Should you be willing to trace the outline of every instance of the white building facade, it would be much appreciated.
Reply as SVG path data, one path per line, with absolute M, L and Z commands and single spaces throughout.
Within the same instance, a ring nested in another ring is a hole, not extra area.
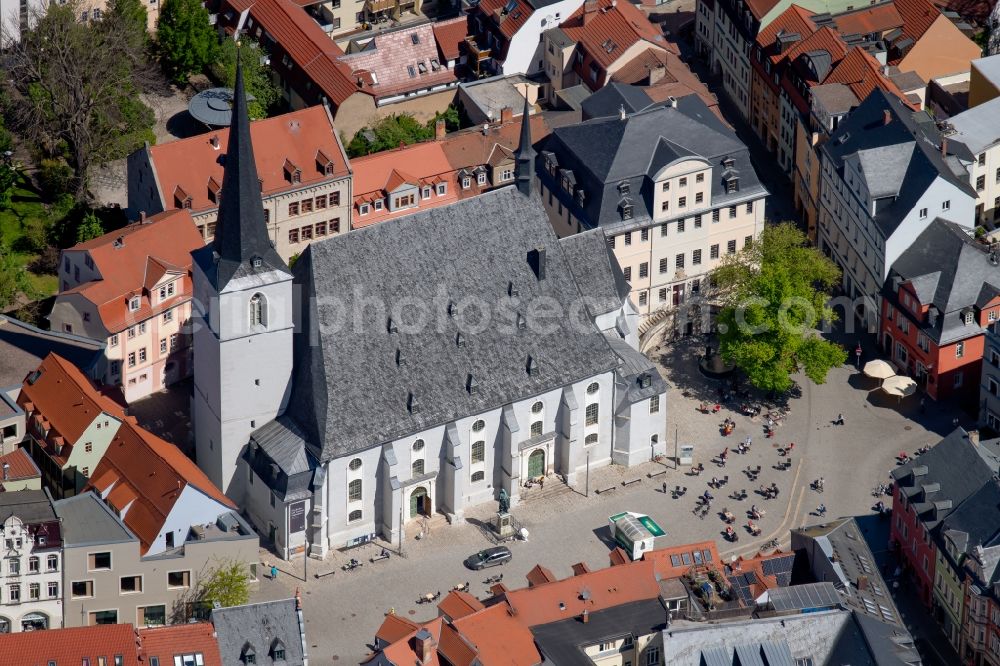
M 61 581 L 62 575 L 60 522 L 52 509 L 51 498 L 46 491 L 24 490 L 5 493 L 0 498 L 0 511 L 7 515 L 2 525 L 3 533 L 0 543 L 0 634 L 62 627 L 63 618 Z
M 972 228 L 975 214 L 975 196 L 962 175 L 964 171 L 960 158 L 947 152 L 947 144 L 938 136 L 925 136 L 901 102 L 877 89 L 841 123 L 829 141 L 821 146 L 821 194 L 818 223 L 818 245 L 843 271 L 842 286 L 847 296 L 856 300 L 854 316 L 868 331 L 874 331 L 878 321 L 881 289 L 892 265 L 936 216 Z

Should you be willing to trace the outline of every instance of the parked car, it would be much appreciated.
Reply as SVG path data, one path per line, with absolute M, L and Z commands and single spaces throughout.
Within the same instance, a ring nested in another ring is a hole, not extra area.
M 464 563 L 467 568 L 474 570 L 480 570 L 489 567 L 505 564 L 511 560 L 512 555 L 509 549 L 503 546 L 489 548 L 475 554 L 466 559 Z

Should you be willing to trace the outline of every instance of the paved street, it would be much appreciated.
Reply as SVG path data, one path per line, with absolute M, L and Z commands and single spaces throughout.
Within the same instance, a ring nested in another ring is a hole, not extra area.
M 725 557 L 754 553 L 764 541 L 774 536 L 787 543 L 789 529 L 821 520 L 812 513 L 821 501 L 826 504 L 829 516 L 870 513 L 872 487 L 885 480 L 899 450 L 910 451 L 936 440 L 951 427 L 951 413 L 915 414 L 916 406 L 885 399 L 875 388 L 878 383 L 860 376 L 850 366 L 833 370 L 825 386 L 802 385 L 800 392 L 787 401 L 791 411 L 774 439 L 765 439 L 760 417 L 755 421 L 727 409 L 717 414 L 701 414 L 696 408 L 702 400 L 715 401 L 715 385 L 698 374 L 695 361 L 701 345 L 682 341 L 662 350 L 660 359 L 670 366 L 663 371 L 670 384 L 667 424 L 668 440 L 676 433 L 679 442 L 696 445 L 695 461 L 705 463 L 706 471 L 699 477 L 688 476 L 685 467 L 650 480 L 647 475 L 665 468 L 653 462 L 629 469 L 616 466 L 592 472 L 590 497 L 552 482 L 513 510 L 513 514 L 530 533 L 528 542 L 513 543 L 514 561 L 502 569 L 508 585 L 524 586 L 524 576 L 537 562 L 546 565 L 559 577 L 568 576 L 572 564 L 582 560 L 592 567 L 607 567 L 609 547 L 606 519 L 622 509 L 648 513 L 667 530 L 670 545 L 715 538 Z M 299 585 L 304 593 L 308 639 L 318 664 L 359 661 L 388 608 L 417 619 L 434 617 L 436 609 L 415 604 L 416 597 L 470 580 L 473 593 L 482 596 L 487 592 L 483 581 L 491 572 L 474 574 L 463 569 L 461 562 L 467 555 L 490 544 L 476 521 L 487 519 L 496 506 L 484 504 L 471 514 L 469 524 L 456 527 L 438 525 L 421 541 L 408 540 L 404 547 L 406 556 L 372 564 L 367 560 L 379 546 L 368 546 L 345 553 L 334 553 L 325 563 L 309 562 L 309 583 L 301 582 L 301 560 L 292 568 L 284 563 L 277 581 L 262 580 L 259 600 L 291 595 Z M 722 539 L 724 524 L 715 513 L 725 507 L 737 515 L 740 528 L 746 524 L 745 512 L 752 502 L 765 509 L 761 537 L 753 538 L 742 529 L 739 543 L 732 545 Z M 696 496 L 705 490 L 709 479 L 729 474 L 729 486 L 714 493 L 713 512 L 702 520 L 692 514 Z M 780 458 L 774 447 L 794 441 L 793 468 L 785 472 L 771 468 Z M 661 492 L 661 482 L 689 487 L 686 497 L 676 500 Z M 781 488 L 778 500 L 765 500 L 751 491 L 774 482 Z M 757 484 L 749 483 L 740 471 L 748 465 L 763 468 Z M 352 556 L 364 562 L 363 568 L 352 573 L 341 572 L 339 566 Z M 735 433 L 721 437 L 718 426 L 727 415 L 737 422 Z M 751 453 L 743 457 L 733 452 L 738 442 L 750 435 L 753 441 Z M 729 463 L 722 469 L 711 463 L 711 459 L 729 446 Z M 742 503 L 725 497 L 741 487 L 752 494 Z M 809 490 L 810 481 L 825 476 L 825 493 Z M 831 425 L 840 411 L 845 415 L 846 425 Z M 334 570 L 336 574 L 316 580 L 312 574 Z M 641 478 L 642 482 L 623 488 L 620 481 Z M 599 495 L 592 491 L 614 485 L 617 490 Z M 336 632 L 329 630 L 332 619 L 341 624 Z

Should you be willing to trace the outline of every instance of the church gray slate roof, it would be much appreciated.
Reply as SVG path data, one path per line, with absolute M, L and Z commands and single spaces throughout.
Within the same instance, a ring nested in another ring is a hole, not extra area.
M 537 198 L 524 196 L 510 187 L 310 244 L 295 266 L 294 275 L 308 306 L 302 308 L 301 328 L 295 343 L 295 374 L 288 413 L 307 436 L 312 454 L 325 461 L 567 385 L 618 368 L 619 361 L 580 303 L 583 297 L 570 266 L 571 261 L 607 261 L 605 247 L 591 242 L 596 257 L 589 259 L 577 252 L 572 260 L 555 235 Z M 531 253 L 544 248 L 544 280 L 536 275 Z M 490 325 L 478 327 L 477 302 L 491 309 Z M 575 306 L 576 316 L 552 316 L 545 303 L 566 312 Z M 415 325 L 417 306 L 428 319 L 423 327 Z M 449 305 L 456 306 L 455 316 L 448 315 Z M 537 364 L 537 372 L 529 373 L 530 364 Z
M 303 641 L 295 598 L 212 609 L 211 620 L 215 630 L 223 666 L 244 666 L 248 662 L 243 656 L 248 649 L 252 649 L 258 665 L 282 665 L 293 666 L 303 664 L 306 657 L 303 648 Z M 284 661 L 273 659 L 274 649 L 279 642 L 285 653 Z

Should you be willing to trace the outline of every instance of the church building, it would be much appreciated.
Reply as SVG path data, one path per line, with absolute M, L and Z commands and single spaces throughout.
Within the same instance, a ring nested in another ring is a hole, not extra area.
M 407 521 L 442 513 L 452 524 L 461 523 L 467 507 L 495 500 L 504 488 L 515 506 L 527 481 L 551 476 L 583 491 L 588 467 L 637 464 L 665 452 L 666 386 L 653 364 L 637 350 L 637 312 L 628 299 L 629 287 L 600 229 L 558 239 L 533 188 L 534 155 L 528 122 L 522 128 L 514 185 L 310 244 L 290 271 L 271 246 L 263 219 L 242 78 L 239 70 L 215 243 L 194 252 L 195 325 L 193 410 L 198 463 L 285 558 L 306 550 L 316 556 L 378 537 L 396 540 Z

